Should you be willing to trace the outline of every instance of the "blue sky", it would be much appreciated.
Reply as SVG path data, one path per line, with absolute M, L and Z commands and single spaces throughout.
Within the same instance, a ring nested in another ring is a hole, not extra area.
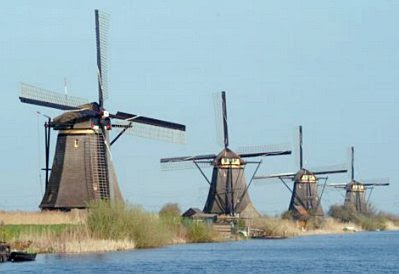
M 397 159 L 399 152 L 399 110 L 399 60 L 397 27 L 399 23 L 399 3 L 392 1 L 341 1 L 335 2 L 313 1 L 186 1 L 34 1 L 14 1 L 0 5 L 0 84 L 2 92 L 0 124 L 4 127 L 0 134 L 0 168 L 1 176 L 0 210 L 36 210 L 43 194 L 44 174 L 39 175 L 44 162 L 43 119 L 34 113 L 38 110 L 53 116 L 60 112 L 19 103 L 18 97 L 19 82 L 22 81 L 62 92 L 66 76 L 70 94 L 96 100 L 96 79 L 94 17 L 94 8 L 108 12 L 111 17 L 109 53 L 109 83 L 110 99 L 105 103 L 109 111 L 120 110 L 187 124 L 187 142 L 184 146 L 125 136 L 113 147 L 113 155 L 121 188 L 126 200 L 156 211 L 166 202 L 178 202 L 184 210 L 190 206 L 203 207 L 209 187 L 196 169 L 162 172 L 158 160 L 163 157 L 218 152 L 221 148 L 216 144 L 212 94 L 225 89 L 227 93 L 230 139 L 232 149 L 247 145 L 260 145 L 290 142 L 294 147 L 293 133 L 298 125 L 304 125 L 305 163 L 309 166 L 323 166 L 347 161 L 347 148 L 354 144 L 356 151 L 356 178 L 391 178 L 391 186 L 374 190 L 372 201 L 379 209 L 399 213 L 399 193 Z M 252 184 L 250 195 L 256 207 L 264 213 L 276 214 L 288 208 L 290 195 L 280 182 L 273 182 Z M 297 170 L 295 156 L 265 158 L 259 174 Z M 328 189 L 323 198 L 323 207 L 343 202 L 342 193 Z M 329 182 L 347 182 L 349 175 L 330 177 Z M 252 165 L 248 169 L 247 178 L 253 170 Z

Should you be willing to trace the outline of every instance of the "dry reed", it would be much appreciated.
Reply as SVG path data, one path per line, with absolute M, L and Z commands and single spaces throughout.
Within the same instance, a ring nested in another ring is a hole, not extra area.
M 296 223 L 290 220 L 277 218 L 264 217 L 262 218 L 257 218 L 252 221 L 252 228 L 259 229 L 264 231 L 264 236 L 279 237 L 292 237 L 300 235 L 302 231 L 296 224 Z
M 86 212 L 82 210 L 73 210 L 70 212 L 50 211 L 36 212 L 10 211 L 0 211 L 0 224 L 33 224 L 39 225 L 62 224 L 81 224 L 85 222 L 86 216 Z

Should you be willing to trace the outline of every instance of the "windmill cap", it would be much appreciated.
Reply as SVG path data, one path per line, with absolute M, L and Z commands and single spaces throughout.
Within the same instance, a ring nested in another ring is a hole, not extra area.
M 238 154 L 234 152 L 228 148 L 225 148 L 217 155 L 214 161 L 214 164 L 218 165 L 221 164 L 222 159 L 238 159 L 239 161 L 239 165 L 244 165 L 245 163 Z
M 56 125 L 60 125 L 72 122 L 73 120 L 94 117 L 98 114 L 100 108 L 99 107 L 98 103 L 94 102 L 90 103 L 79 106 L 79 109 L 71 111 L 65 112 L 62 114 L 58 116 L 53 119 L 53 124 Z
M 364 191 L 364 184 L 358 181 L 354 180 L 352 181 L 346 185 L 345 189 L 347 190 L 351 190 Z
M 308 179 L 304 180 L 303 176 L 305 175 L 312 176 L 316 179 L 316 177 L 312 172 L 308 170 L 303 168 L 304 169 L 300 169 L 296 174 L 294 178 L 295 183 L 296 182 L 300 182 L 304 181 L 308 182 L 310 180 Z

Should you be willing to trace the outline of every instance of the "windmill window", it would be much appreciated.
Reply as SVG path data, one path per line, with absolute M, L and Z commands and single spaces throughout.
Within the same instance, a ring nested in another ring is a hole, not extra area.
M 302 181 L 307 182 L 316 182 L 316 179 L 314 175 L 303 175 L 301 179 Z
M 80 140 L 76 139 L 74 141 L 74 147 L 77 148 L 79 147 L 79 141 Z
M 363 185 L 353 185 L 353 190 L 356 191 L 363 191 L 364 189 Z
M 221 160 L 221 164 L 224 165 L 240 165 L 240 160 L 237 158 L 222 158 Z

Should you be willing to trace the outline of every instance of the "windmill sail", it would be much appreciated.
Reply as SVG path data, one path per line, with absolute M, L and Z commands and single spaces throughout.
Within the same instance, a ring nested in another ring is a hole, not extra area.
M 253 179 L 260 180 L 278 178 L 283 181 L 288 179 L 294 181 L 294 184 L 291 198 L 288 210 L 290 211 L 294 219 L 301 220 L 306 220 L 311 216 L 324 216 L 324 214 L 318 192 L 318 179 L 316 175 L 334 174 L 347 172 L 347 168 L 344 166 L 335 166 L 316 170 L 304 168 L 303 161 L 303 131 L 302 126 L 299 126 L 299 171 L 274 174 L 269 175 L 257 176 Z
M 79 109 L 79 106 L 86 104 L 90 101 L 84 98 L 67 95 L 60 93 L 48 90 L 25 83 L 20 83 L 20 94 L 19 98 L 22 103 L 24 103 L 36 105 L 53 108 L 63 110 L 68 110 Z
M 187 156 L 178 157 L 166 158 L 160 159 L 161 163 L 177 162 L 186 161 L 192 161 L 209 160 L 213 160 L 218 156 L 214 154 L 208 154 L 206 155 Z
M 345 184 L 341 183 L 337 183 L 329 184 L 330 187 L 341 189 L 345 189 L 346 193 L 345 194 L 344 206 L 355 210 L 361 213 L 368 213 L 369 209 L 368 199 L 366 199 L 366 190 L 369 189 L 372 191 L 375 186 L 389 186 L 389 178 L 376 179 L 370 180 L 355 180 L 355 170 L 354 147 L 352 146 L 350 149 L 351 174 L 350 173 L 351 181 Z
M 95 10 L 95 18 L 96 40 L 97 62 L 98 76 L 98 80 L 99 102 L 100 106 L 103 107 L 103 101 L 108 98 L 108 44 L 109 22 L 109 15 L 99 10 Z
M 288 144 L 277 144 L 275 145 L 251 146 L 247 146 L 238 148 L 237 151 L 241 158 L 245 158 L 256 157 L 265 156 L 263 157 L 270 156 L 289 155 L 292 153 Z
M 223 128 L 223 134 L 224 146 L 226 149 L 229 145 L 228 127 L 227 120 L 227 114 L 226 99 L 226 95 L 224 91 L 221 93 L 222 101 L 222 110 Z
M 119 130 L 123 130 L 127 127 L 126 134 L 144 138 L 146 138 L 174 143 L 180 144 L 184 144 L 186 141 L 185 135 L 185 131 L 177 129 L 166 127 L 157 126 L 150 124 L 138 122 L 121 121 L 113 122 L 113 127 Z
M 185 138 L 185 129 L 184 125 L 122 112 L 113 115 L 104 109 L 104 100 L 108 98 L 107 51 L 109 24 L 108 15 L 95 9 L 95 23 L 98 81 L 98 102 L 89 103 L 86 99 L 66 95 L 50 91 L 27 84 L 21 84 L 21 90 L 20 101 L 25 103 L 54 108 L 67 111 L 51 120 L 50 116 L 46 126 L 46 187 L 44 196 L 39 208 L 50 210 L 69 210 L 75 208 L 86 208 L 91 200 L 99 200 L 118 201 L 122 198 L 113 164 L 110 146 L 125 132 L 136 135 L 181 143 Z M 52 169 L 49 168 L 50 128 L 58 131 L 56 149 Z M 109 131 L 112 127 L 111 119 L 118 119 L 121 124 L 115 123 L 114 127 L 122 130 L 113 141 L 109 142 Z M 50 179 L 48 173 L 51 169 Z
M 222 214 L 234 216 L 238 215 L 252 217 L 260 215 L 253 206 L 248 193 L 248 189 L 244 173 L 245 167 L 249 162 L 244 161 L 243 158 L 266 156 L 288 155 L 292 152 L 288 150 L 262 150 L 251 151 L 240 154 L 233 152 L 229 147 L 229 141 L 227 117 L 226 92 L 220 92 L 215 100 L 215 110 L 218 124 L 217 133 L 221 128 L 221 133 L 223 149 L 219 154 L 207 154 L 192 156 L 186 156 L 161 159 L 161 165 L 170 164 L 193 162 L 210 185 L 208 194 L 204 209 L 204 213 Z M 212 165 L 213 169 L 211 179 L 208 179 L 202 170 L 200 164 Z

